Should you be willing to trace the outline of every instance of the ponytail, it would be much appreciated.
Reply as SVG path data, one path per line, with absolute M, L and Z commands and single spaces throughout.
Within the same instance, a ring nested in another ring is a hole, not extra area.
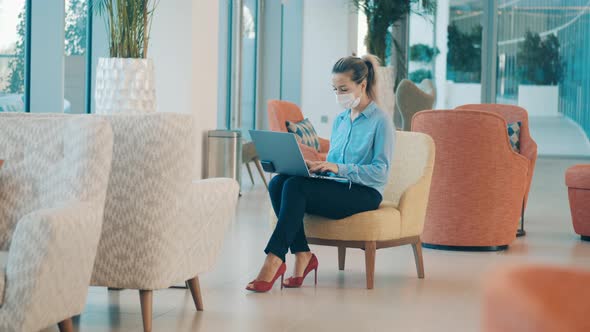
M 372 100 L 377 101 L 377 83 L 378 85 L 376 69 L 380 66 L 380 60 L 375 56 L 370 54 L 366 54 L 361 58 L 364 62 L 367 67 L 368 71 L 367 76 L 367 86 L 366 88 L 367 94 Z
M 376 71 L 380 65 L 380 61 L 375 55 L 366 55 L 360 58 L 352 56 L 342 58 L 336 62 L 332 70 L 332 73 L 351 73 L 351 80 L 360 85 L 366 78 L 367 83 L 366 90 L 367 95 L 371 100 L 376 101 L 377 74 Z

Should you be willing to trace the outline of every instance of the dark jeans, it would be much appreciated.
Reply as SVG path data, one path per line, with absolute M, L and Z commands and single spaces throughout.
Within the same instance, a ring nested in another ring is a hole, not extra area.
M 372 188 L 355 184 L 342 183 L 330 180 L 281 175 L 273 177 L 269 185 L 269 192 L 273 208 L 278 218 L 278 222 L 265 250 L 265 254 L 272 253 L 284 261 L 288 248 L 293 253 L 310 251 L 304 231 L 303 220 L 305 213 L 316 215 L 332 219 L 342 219 L 358 213 L 377 209 L 382 201 L 382 196 L 378 191 Z

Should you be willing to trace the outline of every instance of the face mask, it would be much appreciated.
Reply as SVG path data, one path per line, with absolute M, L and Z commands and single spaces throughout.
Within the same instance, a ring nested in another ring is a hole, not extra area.
M 346 94 L 336 94 L 337 102 L 345 109 L 351 109 L 357 107 L 359 104 L 361 99 L 360 96 L 355 98 L 354 94 L 353 93 L 350 93 Z

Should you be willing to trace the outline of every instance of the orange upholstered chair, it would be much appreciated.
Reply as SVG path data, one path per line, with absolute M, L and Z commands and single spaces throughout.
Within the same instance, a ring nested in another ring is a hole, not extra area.
M 469 109 L 493 112 L 500 115 L 505 119 L 507 123 L 521 122 L 520 145 L 520 154 L 527 158 L 529 161 L 529 170 L 528 175 L 527 188 L 524 196 L 521 220 L 521 227 L 517 235 L 524 235 L 524 213 L 527 203 L 537 157 L 537 144 L 531 136 L 529 127 L 528 112 L 523 108 L 515 105 L 499 104 L 469 104 L 460 106 L 456 109 Z
M 272 131 L 287 132 L 286 121 L 297 122 L 304 120 L 304 117 L 299 107 L 295 104 L 290 102 L 277 100 L 269 100 L 267 104 L 268 108 L 267 109 L 270 128 Z M 320 152 L 304 144 L 299 144 L 304 157 L 307 160 L 325 160 L 330 147 L 330 142 L 326 139 L 320 138 Z
M 505 268 L 492 273 L 488 278 L 485 286 L 482 319 L 482 332 L 579 332 L 590 331 L 590 320 L 587 316 L 590 312 L 590 271 L 569 269 L 561 267 L 535 266 Z
M 568 195 L 573 225 L 575 232 L 581 236 L 582 240 L 590 241 L 590 164 L 580 164 L 568 168 L 566 172 L 566 184 L 568 188 Z
M 434 140 L 437 151 L 428 209 L 423 233 L 421 238 L 427 248 L 455 250 L 477 250 L 484 251 L 505 249 L 515 238 L 522 207 L 522 200 L 526 187 L 528 176 L 529 160 L 511 149 L 505 121 L 501 116 L 491 112 L 460 110 L 419 111 L 413 118 L 412 130 L 430 135 Z

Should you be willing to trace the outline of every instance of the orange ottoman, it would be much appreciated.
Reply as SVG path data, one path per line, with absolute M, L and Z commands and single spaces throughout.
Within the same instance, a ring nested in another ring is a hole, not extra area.
M 575 232 L 581 236 L 582 240 L 590 241 L 590 164 L 584 165 L 576 165 L 569 168 L 566 172 L 566 184 L 568 188 L 568 193 L 573 225 Z
M 588 316 L 590 312 L 590 271 L 569 269 L 560 267 L 532 266 L 501 269 L 490 276 L 485 286 L 482 319 L 482 332 L 579 332 L 590 331 L 590 320 Z

